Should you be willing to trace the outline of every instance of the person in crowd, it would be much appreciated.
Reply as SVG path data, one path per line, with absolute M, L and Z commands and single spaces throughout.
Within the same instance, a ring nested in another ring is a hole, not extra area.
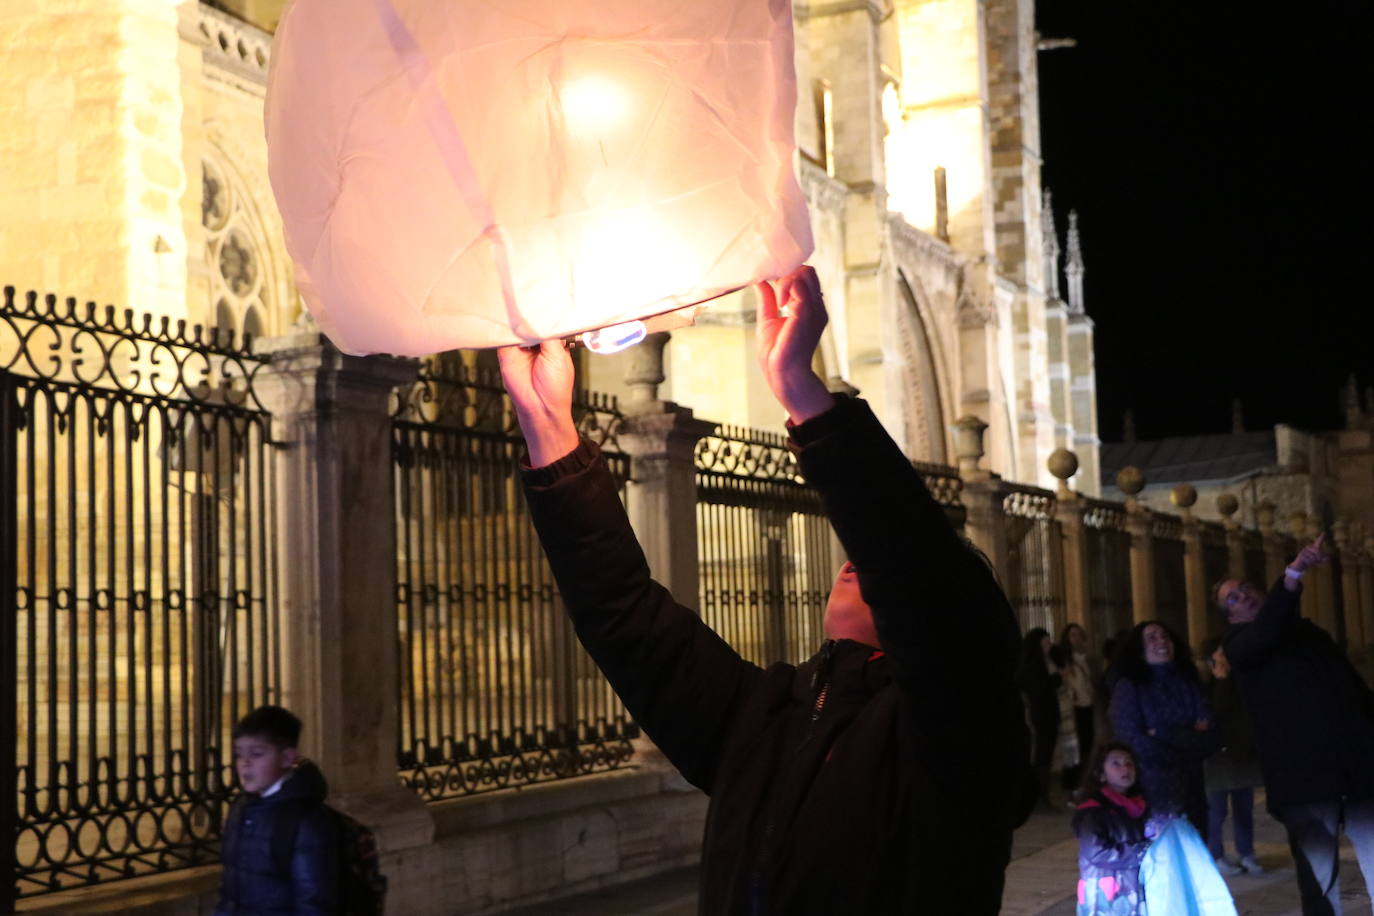
M 327 784 L 320 770 L 297 752 L 302 725 L 298 717 L 278 706 L 263 706 L 249 713 L 237 723 L 232 731 L 235 769 L 243 792 L 232 806 L 223 831 L 222 856 L 223 868 L 215 916 L 250 914 L 257 916 L 323 916 L 340 912 L 339 838 L 337 824 L 326 808 Z
M 996 914 L 1014 826 L 1024 820 L 1031 796 L 1027 735 L 1014 679 L 1017 644 L 1015 617 L 987 562 L 958 536 L 916 472 L 863 401 L 830 394 L 811 366 L 827 318 L 816 273 L 805 266 L 777 283 L 759 286 L 758 359 L 769 387 L 788 415 L 790 435 L 803 473 L 815 489 L 848 556 L 833 585 L 824 616 L 825 644 L 800 666 L 778 663 L 764 670 L 746 661 L 652 578 L 603 455 L 576 431 L 571 414 L 573 363 L 560 341 L 499 351 L 502 373 L 528 447 L 523 482 L 531 516 L 578 636 L 638 723 L 687 780 L 710 795 L 698 904 L 702 914 L 869 913 Z M 979 677 L 968 678 L 963 658 L 949 645 L 984 646 Z
M 1146 621 L 1131 629 L 1118 647 L 1114 666 L 1120 674 L 1111 697 L 1110 717 L 1115 737 L 1135 750 L 1142 788 L 1154 811 L 1161 816 L 1185 815 L 1201 834 L 1207 829 L 1203 760 L 1220 747 L 1220 738 L 1187 645 L 1168 626 L 1158 621 Z
M 1146 798 L 1140 792 L 1134 755 L 1128 746 L 1111 740 L 1097 747 L 1084 770 L 1084 780 L 1072 820 L 1073 830 L 1079 841 L 1079 871 L 1077 916 L 1140 916 L 1145 913 L 1144 895 L 1140 879 L 1140 864 L 1150 842 L 1146 835 Z
M 1072 702 L 1073 725 L 1077 741 L 1077 747 L 1080 761 L 1086 760 L 1091 754 L 1096 740 L 1097 685 L 1100 678 L 1099 663 L 1089 652 L 1088 633 L 1078 623 L 1070 623 L 1063 630 L 1058 644 L 1067 661 L 1064 669 L 1063 678 L 1068 688 Z M 1066 787 L 1075 787 L 1081 782 L 1082 768 L 1081 764 L 1065 770 Z
M 1374 696 L 1340 647 L 1322 628 L 1299 614 L 1303 578 L 1311 568 L 1326 561 L 1322 535 L 1302 549 L 1267 593 L 1252 583 L 1229 577 L 1214 588 L 1215 603 L 1230 624 L 1222 638 L 1225 654 L 1252 720 L 1269 810 L 1284 824 L 1297 867 L 1297 877 L 1305 915 L 1341 913 L 1338 842 L 1342 828 L 1352 842 L 1368 889 L 1374 893 Z
M 1066 793 L 1071 795 L 1081 781 L 1080 749 L 1074 715 L 1075 711 L 1072 690 L 1070 683 L 1072 657 L 1061 644 L 1055 643 L 1050 649 L 1050 659 L 1060 677 L 1060 683 L 1056 693 L 1057 710 L 1059 715 L 1055 745 L 1053 769 L 1059 776 Z
M 1058 693 L 1062 683 L 1062 670 L 1052 657 L 1053 640 L 1045 629 L 1037 627 L 1030 630 L 1023 637 L 1020 658 L 1017 668 L 1016 679 L 1021 691 L 1032 733 L 1032 760 L 1038 787 L 1040 804 L 1047 808 L 1052 807 L 1050 796 L 1052 769 L 1061 717 Z
M 1251 722 L 1242 700 L 1219 637 L 1211 637 L 1202 648 L 1211 673 L 1206 689 L 1222 744 L 1220 750 L 1205 760 L 1204 769 L 1208 815 L 1207 843 L 1218 869 L 1224 876 L 1243 873 L 1260 874 L 1265 872 L 1255 855 L 1253 819 L 1254 788 L 1262 784 Z M 1229 806 L 1232 817 L 1235 850 L 1239 861 L 1226 858 L 1224 853 L 1223 832 Z

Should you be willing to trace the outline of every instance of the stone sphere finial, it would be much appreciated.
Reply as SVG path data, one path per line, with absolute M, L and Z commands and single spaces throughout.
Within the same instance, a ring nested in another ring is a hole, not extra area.
M 1271 500 L 1265 500 L 1256 505 L 1256 521 L 1262 535 L 1271 536 L 1275 533 L 1276 515 L 1276 506 Z
M 1216 499 L 1216 507 L 1219 513 L 1225 518 L 1229 520 L 1239 509 L 1239 500 L 1233 494 L 1227 493 L 1220 493 Z
M 1289 522 L 1290 532 L 1295 538 L 1304 538 L 1308 536 L 1309 522 L 1309 517 L 1307 513 L 1303 511 L 1296 511 L 1290 514 Z
M 1078 458 L 1073 451 L 1064 448 L 1060 448 L 1052 452 L 1047 461 L 1047 469 L 1056 479 L 1066 482 L 1077 473 L 1080 465 Z
M 1196 488 L 1192 485 L 1187 483 L 1181 483 L 1174 486 L 1170 492 L 1170 500 L 1173 505 L 1181 509 L 1187 510 L 1196 504 L 1198 496 Z
M 1116 486 L 1128 496 L 1134 497 L 1143 490 L 1146 482 L 1145 475 L 1137 466 L 1127 466 L 1119 471 L 1115 479 Z

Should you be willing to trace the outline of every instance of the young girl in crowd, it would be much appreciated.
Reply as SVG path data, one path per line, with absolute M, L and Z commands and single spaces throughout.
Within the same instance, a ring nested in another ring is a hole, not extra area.
M 1145 910 L 1139 871 L 1141 860 L 1150 844 L 1146 836 L 1146 802 L 1137 787 L 1136 761 L 1130 748 L 1120 742 L 1108 742 L 1098 747 L 1085 771 L 1079 804 L 1073 818 L 1073 829 L 1079 840 L 1079 869 L 1077 916 L 1140 916 Z

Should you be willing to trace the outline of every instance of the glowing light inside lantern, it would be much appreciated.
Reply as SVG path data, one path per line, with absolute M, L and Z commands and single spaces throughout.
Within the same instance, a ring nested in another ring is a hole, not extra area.
M 607 355 L 621 351 L 642 341 L 648 333 L 643 321 L 635 320 L 630 322 L 615 325 L 581 334 L 580 338 L 590 351 L 602 355 Z
M 599 76 L 588 76 L 575 79 L 563 87 L 559 96 L 566 120 L 572 125 L 601 130 L 617 127 L 626 122 L 632 109 L 630 94 L 621 85 Z

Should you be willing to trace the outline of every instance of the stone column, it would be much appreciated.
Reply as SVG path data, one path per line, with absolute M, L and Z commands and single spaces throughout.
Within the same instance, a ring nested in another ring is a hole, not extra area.
M 1000 579 L 1005 583 L 1010 573 L 1005 514 L 1003 510 L 1000 478 L 979 467 L 979 461 L 984 456 L 983 437 L 988 425 L 976 416 L 967 415 L 954 422 L 955 454 L 964 488 L 961 496 L 966 508 L 965 534 L 973 544 L 987 556 Z
M 1209 631 L 1206 569 L 1201 523 L 1193 516 L 1192 507 L 1197 502 L 1197 493 L 1194 486 L 1184 483 L 1171 488 L 1170 500 L 1180 511 L 1182 519 L 1182 535 L 1184 546 L 1185 595 L 1187 619 L 1187 638 L 1193 652 L 1197 654 Z
M 1256 505 L 1256 520 L 1261 534 L 1265 558 L 1266 581 L 1258 584 L 1266 590 L 1283 574 L 1283 570 L 1290 558 L 1287 554 L 1287 546 L 1278 531 L 1276 521 L 1276 505 L 1266 500 Z
M 1242 580 L 1246 579 L 1246 545 L 1244 532 L 1234 517 L 1239 508 L 1239 501 L 1232 493 L 1221 493 L 1216 500 L 1217 511 L 1222 515 L 1225 529 L 1228 554 L 1228 576 Z M 1214 583 L 1208 583 L 1209 594 L 1207 599 L 1211 601 L 1210 588 Z
M 1343 618 L 1348 652 L 1353 656 L 1364 654 L 1367 640 L 1362 613 L 1359 574 L 1359 566 L 1357 546 L 1350 537 L 1350 524 L 1344 520 L 1337 520 L 1332 527 L 1332 535 L 1341 565 L 1340 581 L 1338 585 L 1342 598 Z
M 1068 623 L 1076 623 L 1087 632 L 1090 645 L 1097 646 L 1107 634 L 1095 632 L 1091 612 L 1091 595 L 1084 518 L 1084 503 L 1081 497 L 1068 487 L 1068 480 L 1078 471 L 1078 459 L 1072 451 L 1060 448 L 1051 454 L 1047 463 L 1049 471 L 1059 482 L 1056 494 L 1056 519 L 1060 524 L 1065 597 L 1065 614 Z
M 384 852 L 428 844 L 433 837 L 433 820 L 425 804 L 399 782 L 396 754 L 399 727 L 396 688 L 399 661 L 396 614 L 396 555 L 389 395 L 393 388 L 416 378 L 416 362 L 386 357 L 352 357 L 339 352 L 319 331 L 302 331 L 262 342 L 272 360 L 254 384 L 260 400 L 273 417 L 274 437 L 283 444 L 276 453 L 278 546 L 284 623 L 284 701 L 305 723 L 304 748 L 321 766 L 331 785 L 331 803 L 375 829 Z
M 699 609 L 699 578 L 694 451 L 699 440 L 712 432 L 715 424 L 694 418 L 693 410 L 658 398 L 658 386 L 664 380 L 663 353 L 670 334 L 658 332 L 633 349 L 625 379 L 632 392 L 625 406 L 625 418 L 618 435 L 619 447 L 632 458 L 632 483 L 627 495 L 627 512 L 655 579 L 666 587 L 681 605 Z
M 1116 485 L 1126 496 L 1125 502 L 1127 514 L 1126 527 L 1131 539 L 1130 555 L 1131 565 L 1133 619 L 1136 624 L 1156 617 L 1156 605 L 1152 519 L 1152 512 L 1138 502 L 1137 495 L 1145 486 L 1145 476 L 1138 468 L 1131 466 L 1123 469 L 1117 474 Z
M 1374 655 L 1374 533 L 1363 541 L 1364 550 L 1360 552 L 1359 566 L 1360 584 L 1360 620 L 1363 624 L 1364 639 Z

